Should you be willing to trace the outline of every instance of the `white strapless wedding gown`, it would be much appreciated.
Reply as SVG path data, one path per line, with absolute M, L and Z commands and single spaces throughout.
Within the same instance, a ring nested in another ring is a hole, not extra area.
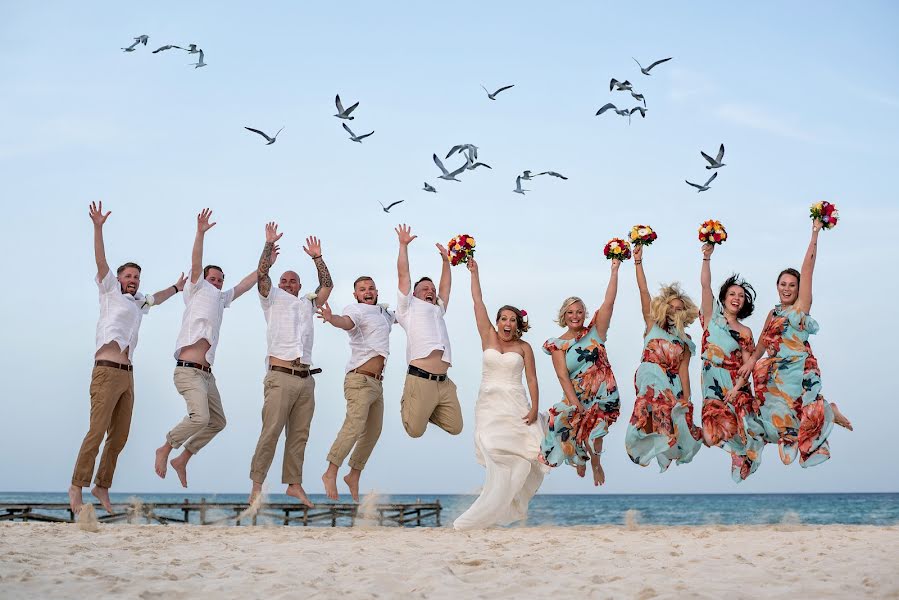
M 542 414 L 535 424 L 528 426 L 523 420 L 530 408 L 522 381 L 524 361 L 519 354 L 512 352 L 502 353 L 493 349 L 486 349 L 483 354 L 482 379 L 475 410 L 475 434 L 476 456 L 479 463 L 486 467 L 486 479 L 480 495 L 468 510 L 455 520 L 453 527 L 458 530 L 476 529 L 509 524 L 526 518 L 529 502 L 541 484 L 548 467 L 539 462 L 540 444 L 545 434 L 545 422 Z

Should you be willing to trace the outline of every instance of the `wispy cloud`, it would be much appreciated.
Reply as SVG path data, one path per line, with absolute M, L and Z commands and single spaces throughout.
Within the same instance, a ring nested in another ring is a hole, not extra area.
M 672 66 L 668 72 L 670 87 L 668 94 L 670 99 L 674 101 L 681 102 L 699 96 L 707 96 L 713 93 L 717 90 L 717 86 L 707 77 L 704 74 L 681 67 L 676 66 Z
M 772 114 L 752 105 L 742 104 L 725 104 L 718 107 L 715 112 L 717 117 L 738 125 L 766 132 L 783 137 L 804 141 L 816 141 L 816 136 L 791 123 L 785 118 Z

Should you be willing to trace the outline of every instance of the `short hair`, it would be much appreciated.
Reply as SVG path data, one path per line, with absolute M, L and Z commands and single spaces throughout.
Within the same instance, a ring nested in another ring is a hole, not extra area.
M 564 300 L 558 312 L 556 322 L 560 327 L 565 327 L 565 313 L 570 306 L 576 303 L 580 303 L 584 308 L 584 312 L 587 313 L 586 305 L 580 297 L 572 296 Z
M 737 314 L 737 319 L 740 320 L 747 318 L 753 314 L 756 295 L 754 288 L 737 274 L 735 273 L 725 280 L 719 290 L 718 298 L 722 305 L 724 305 L 727 293 L 731 287 L 736 286 L 743 289 L 745 297 L 744 303 Z
M 126 262 L 117 268 L 117 272 L 116 273 L 118 277 L 126 268 L 135 268 L 140 274 L 141 268 L 137 263 L 131 262 Z
M 529 330 L 529 323 L 524 319 L 524 315 L 521 310 L 516 307 L 509 305 L 504 305 L 496 312 L 496 321 L 498 322 L 503 311 L 508 311 L 513 312 L 516 318 L 516 326 L 517 330 L 515 336 L 517 339 L 521 338 L 523 334 Z
M 222 268 L 216 265 L 211 264 L 204 267 L 203 272 L 203 276 L 204 280 L 208 275 L 208 272 L 212 269 L 214 269 L 219 270 L 222 274 L 223 280 L 224 278 L 224 272 Z
M 365 281 L 370 281 L 374 282 L 374 281 L 372 277 L 365 275 L 363 275 L 356 278 L 356 279 L 353 283 L 353 287 L 355 290 L 355 286 L 360 282 Z
M 698 308 L 692 300 L 682 289 L 679 283 L 675 282 L 668 285 L 662 286 L 658 295 L 651 300 L 650 307 L 650 317 L 654 323 L 664 330 L 668 330 L 668 317 L 667 313 L 670 303 L 675 300 L 680 300 L 684 305 L 684 309 L 675 311 L 673 319 L 673 325 L 680 338 L 686 335 L 685 328 L 695 321 L 699 314 Z
M 787 274 L 794 276 L 797 280 L 797 285 L 800 280 L 800 272 L 794 268 L 786 268 L 780 272 L 777 278 L 776 282 L 778 285 L 783 275 Z
M 429 282 L 434 283 L 432 279 L 428 277 L 423 277 L 417 281 L 413 286 L 412 290 L 414 292 L 418 285 L 425 281 Z

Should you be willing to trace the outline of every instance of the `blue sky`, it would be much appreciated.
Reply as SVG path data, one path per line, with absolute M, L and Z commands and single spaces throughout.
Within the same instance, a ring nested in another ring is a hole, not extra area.
M 731 483 L 726 452 L 704 448 L 692 463 L 661 474 L 630 464 L 623 445 L 643 333 L 631 263 L 625 265 L 607 347 L 622 391 L 623 413 L 607 439 L 605 493 L 857 491 L 899 491 L 890 445 L 899 413 L 891 380 L 891 303 L 899 291 L 893 273 L 899 253 L 891 231 L 899 217 L 893 180 L 899 135 L 899 11 L 893 3 L 757 3 L 749 5 L 649 3 L 637 8 L 605 3 L 402 3 L 269 3 L 255 7 L 236 3 L 73 4 L 6 2 L 0 30 L 0 110 L 7 118 L 0 135 L 0 174 L 5 208 L 0 245 L 6 293 L 0 296 L 3 448 L 18 460 L 3 460 L 0 475 L 6 490 L 65 490 L 87 421 L 89 382 L 97 308 L 87 204 L 101 198 L 113 212 L 106 229 L 109 262 L 137 261 L 144 267 L 143 292 L 165 287 L 188 265 L 196 212 L 212 206 L 219 225 L 208 234 L 206 258 L 223 266 L 231 283 L 254 268 L 263 243 L 263 223 L 274 218 L 285 233 L 278 268 L 298 270 L 307 288 L 314 287 L 314 269 L 300 247 L 305 235 L 319 235 L 336 285 L 331 304 L 338 309 L 351 299 L 351 281 L 362 272 L 375 276 L 383 300 L 395 305 L 395 224 L 406 221 L 419 236 L 410 252 L 414 276 L 439 272 L 432 244 L 464 231 L 476 236 L 487 305 L 516 304 L 528 309 L 533 327 L 527 338 L 536 348 L 560 331 L 551 321 L 561 299 L 576 293 L 595 310 L 605 288 L 609 268 L 600 253 L 605 242 L 637 223 L 649 223 L 660 233 L 645 262 L 651 286 L 678 279 L 699 299 L 698 223 L 710 217 L 724 221 L 732 239 L 715 253 L 713 279 L 719 282 L 736 269 L 757 286 L 760 309 L 747 323 L 757 333 L 775 294 L 773 279 L 783 267 L 800 263 L 808 238 L 807 206 L 820 198 L 836 202 L 845 221 L 822 236 L 813 310 L 822 332 L 811 340 L 821 365 L 825 393 L 854 421 L 856 432 L 834 431 L 831 461 L 809 470 L 782 466 L 770 447 L 757 474 L 738 487 Z M 397 327 L 385 385 L 385 427 L 362 483 L 364 491 L 449 493 L 475 491 L 484 478 L 473 453 L 473 410 L 479 380 L 480 358 L 465 270 L 456 269 L 448 322 L 456 362 L 452 370 L 468 423 L 459 438 L 434 430 L 414 441 L 405 435 L 399 417 L 405 336 Z M 191 463 L 191 492 L 248 490 L 248 469 L 260 425 L 265 329 L 259 302 L 249 293 L 227 311 L 215 366 L 229 427 Z M 183 306 L 180 297 L 145 317 L 136 358 L 136 404 L 130 439 L 119 463 L 115 491 L 162 492 L 180 489 L 174 477 L 162 482 L 153 473 L 152 452 L 185 409 L 172 384 L 172 353 Z M 316 325 L 317 406 L 306 458 L 306 489 L 320 493 L 325 456 L 343 418 L 342 375 L 349 348 L 343 331 Z M 462 183 L 440 182 L 430 156 L 469 141 L 493 169 L 465 173 Z M 607 101 L 632 106 L 630 95 L 608 92 L 609 78 L 630 79 L 648 100 L 646 120 L 592 115 Z M 698 194 L 682 180 L 706 180 L 700 149 L 712 153 L 723 141 L 727 165 L 707 193 Z M 357 133 L 376 131 L 362 145 L 351 143 L 333 115 L 338 91 L 346 103 L 361 101 L 352 125 Z M 564 467 L 549 475 L 541 491 L 551 493 L 595 491 Z M 549 358 L 537 352 L 542 408 L 561 397 Z M 522 169 L 560 171 L 571 179 L 534 179 L 525 197 L 510 192 Z M 150 54 L 158 45 L 193 43 L 205 49 L 206 69 L 191 68 L 195 58 L 178 51 Z M 284 130 L 273 147 L 243 129 Z M 644 62 L 674 56 L 644 78 L 630 57 Z M 149 46 L 127 54 L 119 50 L 138 34 L 149 34 Z M 514 85 L 493 103 L 485 97 L 481 86 Z M 270 471 L 269 490 L 280 491 L 280 458 Z M 693 359 L 694 398 L 699 414 L 699 360 Z M 377 202 L 407 201 L 385 216 Z M 424 180 L 438 185 L 437 195 L 420 191 Z

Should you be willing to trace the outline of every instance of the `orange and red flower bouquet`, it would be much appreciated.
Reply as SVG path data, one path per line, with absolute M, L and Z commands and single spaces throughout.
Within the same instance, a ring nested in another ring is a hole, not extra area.
M 711 244 L 720 244 L 727 240 L 727 233 L 724 227 L 719 221 L 710 219 L 702 223 L 700 226 L 698 234 L 699 241 Z
M 835 205 L 827 201 L 820 201 L 810 206 L 810 218 L 822 220 L 823 229 L 831 229 L 837 225 L 839 218 L 839 213 Z
M 605 245 L 604 250 L 605 257 L 610 260 L 615 259 L 622 261 L 631 258 L 631 245 L 626 241 L 619 238 L 614 238 Z
M 461 263 L 467 263 L 470 257 L 474 256 L 475 248 L 475 242 L 474 238 L 467 234 L 460 234 L 449 241 L 447 245 L 448 257 L 451 265 L 455 266 Z

